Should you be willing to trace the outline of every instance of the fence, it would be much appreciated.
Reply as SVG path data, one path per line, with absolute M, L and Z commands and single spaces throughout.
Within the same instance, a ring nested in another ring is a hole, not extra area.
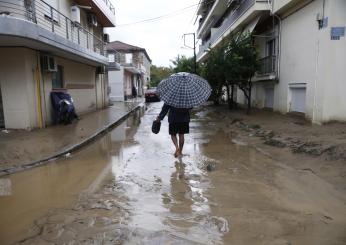
M 73 21 L 42 0 L 0 0 L 0 15 L 7 15 L 15 18 L 19 18 L 33 23 L 60 36 L 80 45 L 81 46 L 99 54 L 105 55 L 104 50 L 105 46 L 104 42 L 79 24 Z
M 258 75 L 264 75 L 274 73 L 276 72 L 276 56 L 269 56 L 259 59 L 259 69 L 257 72 Z

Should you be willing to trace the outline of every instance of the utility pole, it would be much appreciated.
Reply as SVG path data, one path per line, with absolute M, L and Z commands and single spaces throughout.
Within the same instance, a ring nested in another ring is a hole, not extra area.
M 187 34 L 183 34 L 184 42 L 184 46 L 189 48 L 193 49 L 194 53 L 194 73 L 197 74 L 197 68 L 196 53 L 196 48 L 195 33 L 185 33 Z M 191 47 L 187 45 L 186 46 L 185 36 L 187 36 L 188 35 L 193 35 L 193 47 Z

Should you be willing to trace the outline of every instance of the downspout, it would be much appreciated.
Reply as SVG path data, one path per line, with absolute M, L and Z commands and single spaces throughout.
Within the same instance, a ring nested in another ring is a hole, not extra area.
M 274 6 L 274 0 L 271 0 L 271 4 L 270 15 L 278 19 L 279 23 L 278 32 L 278 48 L 277 63 L 277 79 L 281 78 L 280 77 L 280 70 L 281 52 L 281 36 L 282 24 L 282 20 L 278 15 L 274 14 L 274 10 L 273 12 Z
M 42 107 L 41 91 L 40 78 L 39 60 L 39 55 L 37 55 L 37 62 L 35 72 L 36 89 L 37 95 L 37 118 L 39 126 L 39 128 L 43 128 L 43 124 Z
M 97 88 L 97 73 L 95 69 L 95 102 L 96 100 L 95 104 L 95 108 L 97 111 L 98 107 L 98 103 Z

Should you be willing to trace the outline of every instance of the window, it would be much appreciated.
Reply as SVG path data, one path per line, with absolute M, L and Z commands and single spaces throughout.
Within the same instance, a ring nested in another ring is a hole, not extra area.
M 267 41 L 266 46 L 266 50 L 267 56 L 275 56 L 276 52 L 275 41 L 275 39 L 270 39 L 272 40 Z
M 57 71 L 52 73 L 52 88 L 55 89 L 59 89 L 64 87 L 63 84 L 63 67 L 59 65 L 57 67 Z
M 132 63 L 132 57 L 133 59 L 132 54 L 133 53 L 128 53 L 126 54 L 125 55 L 127 65 L 128 64 Z
M 113 54 L 108 54 L 108 61 L 111 62 L 115 62 L 115 55 Z

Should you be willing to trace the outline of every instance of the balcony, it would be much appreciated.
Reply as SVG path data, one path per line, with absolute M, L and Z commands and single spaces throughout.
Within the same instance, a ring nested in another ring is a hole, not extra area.
M 0 0 L 0 46 L 22 46 L 50 52 L 77 60 L 81 58 L 91 60 L 96 63 L 108 64 L 104 49 L 105 45 L 103 41 L 93 34 L 58 11 L 48 4 L 41 0 L 34 0 L 30 1 L 24 0 Z
M 220 27 L 216 28 L 211 28 L 211 36 L 209 40 L 200 45 L 198 54 L 197 55 L 197 60 L 201 60 L 204 57 L 209 46 L 213 47 L 218 44 L 221 40 L 231 32 L 239 28 L 239 26 L 244 25 L 249 22 L 257 15 L 259 11 L 267 10 L 267 1 L 261 0 L 243 0 L 223 21 Z
M 92 10 L 96 14 L 97 18 L 103 27 L 115 27 L 116 25 L 115 13 L 115 9 L 110 0 L 74 0 L 74 2 L 80 5 L 86 6 L 90 6 Z
M 259 59 L 259 68 L 255 75 L 253 79 L 254 82 L 259 81 L 271 80 L 275 80 L 277 77 L 277 57 L 274 55 L 270 56 L 269 56 L 262 58 Z
M 269 56 L 259 59 L 259 70 L 257 71 L 257 75 L 266 75 L 274 73 L 276 73 L 276 56 Z

